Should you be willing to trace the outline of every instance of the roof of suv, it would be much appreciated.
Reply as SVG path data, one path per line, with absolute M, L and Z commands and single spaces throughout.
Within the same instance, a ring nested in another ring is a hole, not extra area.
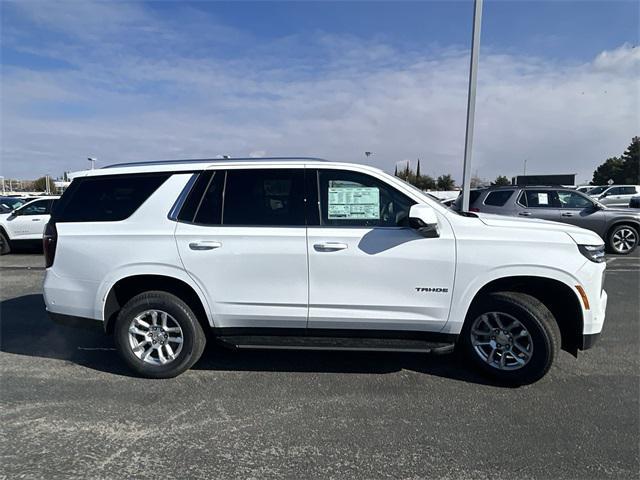
M 74 172 L 73 177 L 113 175 L 140 173 L 165 172 L 186 172 L 218 167 L 245 165 L 279 165 L 286 164 L 325 165 L 329 163 L 337 165 L 347 165 L 374 170 L 380 170 L 375 167 L 353 163 L 339 162 L 334 162 L 324 159 L 312 157 L 262 157 L 258 158 L 225 158 L 170 160 L 133 162 L 109 165 L 99 169 Z

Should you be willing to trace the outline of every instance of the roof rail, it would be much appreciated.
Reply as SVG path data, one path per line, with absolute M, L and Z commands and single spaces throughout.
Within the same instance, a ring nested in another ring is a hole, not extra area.
M 313 157 L 260 157 L 256 158 L 250 157 L 232 157 L 230 158 L 195 159 L 173 160 L 168 160 L 146 161 L 121 163 L 108 165 L 100 168 L 104 169 L 122 167 L 141 166 L 164 165 L 170 165 L 186 163 L 202 163 L 223 162 L 246 161 L 262 161 L 266 162 L 273 161 L 321 161 L 326 162 L 329 160 Z

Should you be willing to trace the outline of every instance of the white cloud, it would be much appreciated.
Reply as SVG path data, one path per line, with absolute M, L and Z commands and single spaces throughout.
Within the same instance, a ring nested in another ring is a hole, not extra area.
M 11 67 L 3 70 L 2 113 L 2 175 L 32 177 L 85 167 L 87 154 L 98 156 L 101 164 L 144 159 L 211 157 L 222 153 L 240 156 L 301 155 L 375 164 L 391 172 L 399 160 L 421 158 L 421 170 L 432 175 L 451 173 L 460 181 L 463 151 L 468 65 L 468 52 L 453 49 L 431 50 L 425 55 L 400 51 L 381 42 L 321 33 L 255 46 L 255 54 L 238 57 L 218 56 L 215 44 L 207 55 L 184 55 L 167 47 L 172 42 L 185 46 L 192 31 L 177 32 L 135 6 L 123 14 L 118 8 L 103 12 L 108 28 L 89 28 L 101 32 L 99 41 L 86 36 L 79 28 L 77 18 L 68 18 L 62 10 L 52 17 L 28 10 L 38 22 L 59 22 L 57 27 L 82 42 L 41 47 L 41 53 L 71 62 L 75 68 L 38 72 Z M 639 130 L 638 118 L 640 62 L 638 49 L 625 44 L 614 50 L 603 52 L 587 64 L 571 65 L 538 58 L 516 57 L 487 49 L 481 53 L 473 167 L 484 178 L 520 173 L 525 158 L 531 173 L 579 173 L 579 180 L 589 179 L 594 167 L 606 158 L 620 153 Z M 145 35 L 163 32 L 155 49 Z M 241 32 L 234 32 L 236 41 L 246 41 Z M 375 153 L 366 159 L 364 151 Z

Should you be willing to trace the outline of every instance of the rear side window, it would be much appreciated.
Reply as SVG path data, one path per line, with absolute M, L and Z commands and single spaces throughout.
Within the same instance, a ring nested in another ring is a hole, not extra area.
M 513 194 L 515 190 L 499 190 L 497 191 L 493 191 L 489 193 L 485 199 L 484 204 L 491 206 L 504 206 Z
M 254 170 L 227 170 L 222 221 L 223 225 L 283 226 L 305 226 L 305 194 L 304 169 L 256 169 Z
M 479 197 L 483 191 L 484 190 L 471 190 L 469 196 L 469 205 L 472 206 L 476 201 Z M 461 191 L 459 195 L 455 200 L 453 206 L 454 204 L 455 209 L 460 210 L 462 209 L 462 193 Z
M 524 206 L 530 208 L 560 208 L 560 203 L 557 192 L 552 190 L 525 190 L 520 197 L 520 203 Z
M 170 174 L 166 173 L 159 174 L 121 175 L 105 177 L 87 177 L 75 179 L 57 204 L 54 209 L 54 217 L 56 222 L 99 222 L 124 220 L 130 216 L 169 178 Z

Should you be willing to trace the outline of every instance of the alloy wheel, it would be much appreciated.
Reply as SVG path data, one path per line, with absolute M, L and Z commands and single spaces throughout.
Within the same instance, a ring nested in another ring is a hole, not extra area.
M 182 329 L 173 316 L 161 310 L 151 309 L 136 315 L 129 325 L 129 344 L 133 352 L 140 360 L 153 365 L 165 365 L 176 359 L 181 352 L 184 338 Z
M 625 228 L 623 227 L 616 231 L 613 236 L 612 241 L 614 249 L 619 253 L 626 253 L 630 251 L 636 244 L 637 240 L 637 236 L 635 231 L 629 228 Z
M 484 362 L 493 367 L 500 370 L 510 371 L 522 368 L 531 360 L 533 352 L 533 341 L 531 335 L 525 326 L 517 319 L 511 315 L 501 312 L 487 312 L 476 318 L 472 324 L 470 332 L 472 345 L 475 352 Z

